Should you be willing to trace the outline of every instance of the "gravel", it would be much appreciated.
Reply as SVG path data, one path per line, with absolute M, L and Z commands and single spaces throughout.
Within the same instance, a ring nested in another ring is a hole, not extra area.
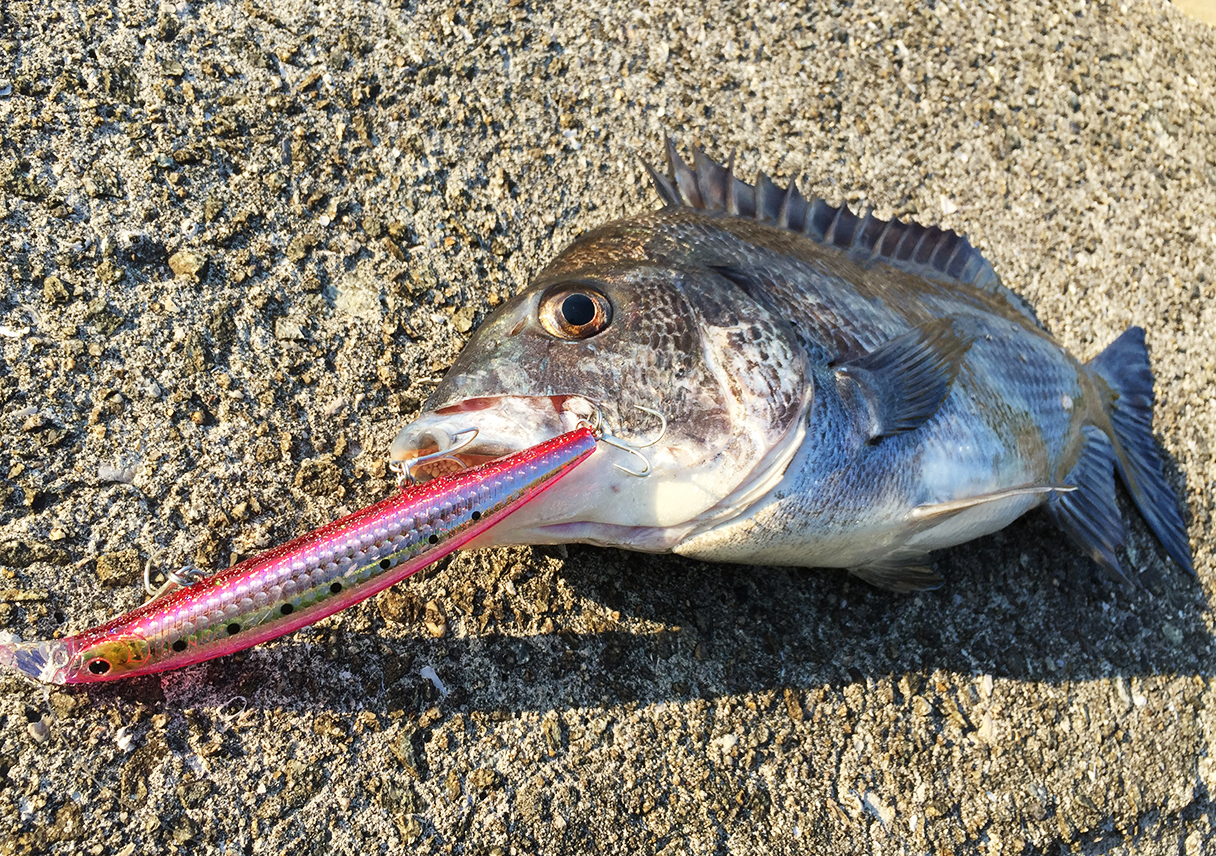
M 1155 422 L 1173 483 L 1186 495 L 1198 581 L 1171 565 L 1130 508 L 1128 556 L 1143 585 L 1115 591 L 1039 516 L 940 556 L 941 591 L 897 597 L 832 572 L 727 567 L 578 547 L 474 552 L 297 635 L 215 663 L 90 691 L 43 690 L 0 676 L 0 854 L 265 853 L 986 853 L 1204 853 L 1216 833 L 1212 624 L 1216 309 L 1216 31 L 1159 2 L 773 4 L 443 3 L 51 3 L 12 1 L 0 13 L 0 627 L 31 639 L 77 630 L 139 603 L 141 566 L 219 568 L 386 494 L 385 451 L 479 322 L 569 240 L 605 220 L 656 205 L 637 156 L 659 159 L 663 132 L 783 179 L 801 171 L 804 191 L 965 231 L 1061 341 L 1087 359 L 1132 323 L 1146 327 L 1160 393 Z

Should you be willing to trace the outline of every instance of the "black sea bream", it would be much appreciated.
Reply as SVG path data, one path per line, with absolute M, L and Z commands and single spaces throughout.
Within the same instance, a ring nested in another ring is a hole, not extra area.
M 847 568 L 872 583 L 901 591 L 939 584 L 927 554 L 996 531 L 1039 505 L 1095 560 L 1119 577 L 1124 528 L 1114 497 L 1116 472 L 1169 556 L 1192 571 L 1188 535 L 1151 434 L 1152 380 L 1142 329 L 1132 327 L 1087 364 L 1078 361 L 1041 328 L 1023 301 L 1001 284 L 991 266 L 965 239 L 949 231 L 849 212 L 777 187 L 763 173 L 753 187 L 698 152 L 688 167 L 668 144 L 669 173 L 651 172 L 665 208 L 604 225 L 569 245 L 525 290 L 486 319 L 431 397 L 425 413 L 397 436 L 390 454 L 399 462 L 447 449 L 476 427 L 476 439 L 453 454 L 466 464 L 527 447 L 568 430 L 593 411 L 637 452 L 605 446 L 561 484 L 482 540 L 481 544 L 577 542 L 751 564 Z

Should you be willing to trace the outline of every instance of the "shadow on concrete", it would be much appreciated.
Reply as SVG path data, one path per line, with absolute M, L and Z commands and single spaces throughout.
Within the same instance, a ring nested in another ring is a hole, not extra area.
M 437 704 L 444 711 L 516 712 L 675 701 L 790 688 L 836 687 L 885 677 L 919 686 L 935 671 L 1050 684 L 1165 674 L 1211 674 L 1211 640 L 1202 617 L 1207 607 L 1199 583 L 1154 551 L 1140 526 L 1127 562 L 1147 569 L 1134 590 L 1119 589 L 1076 551 L 1050 523 L 1033 515 L 999 534 L 937 555 L 937 568 L 947 583 L 937 591 L 905 596 L 879 591 L 841 572 L 706 564 L 677 557 L 570 547 L 562 575 L 575 594 L 629 618 L 641 619 L 656 631 L 641 633 L 622 631 L 612 622 L 594 631 L 563 629 L 589 623 L 579 612 L 553 612 L 555 632 L 538 634 L 509 619 L 473 636 L 425 638 L 417 624 L 389 629 L 373 605 L 368 629 L 309 628 L 276 643 L 176 673 L 88 690 L 99 702 L 108 696 L 158 705 L 188 689 L 195 705 L 241 697 L 243 706 L 417 714 Z M 448 691 L 445 697 L 420 671 L 431 666 Z M 545 615 L 525 617 L 536 626 Z

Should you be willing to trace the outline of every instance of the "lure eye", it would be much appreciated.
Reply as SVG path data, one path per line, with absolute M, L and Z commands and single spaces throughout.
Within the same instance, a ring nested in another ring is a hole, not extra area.
M 94 678 L 124 676 L 144 666 L 148 661 L 150 650 L 148 643 L 140 636 L 132 636 L 106 640 L 78 653 L 78 670 Z
M 550 288 L 541 299 L 539 310 L 539 319 L 545 330 L 555 337 L 567 340 L 582 340 L 598 334 L 608 327 L 612 319 L 612 304 L 601 291 L 585 284 L 562 284 Z

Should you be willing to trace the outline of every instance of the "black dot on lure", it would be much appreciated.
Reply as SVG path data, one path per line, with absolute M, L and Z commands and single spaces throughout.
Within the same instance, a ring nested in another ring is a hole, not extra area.
M 231 622 L 226 627 L 227 633 L 230 635 L 234 635 L 241 631 L 241 625 L 236 622 Z
M 286 616 L 290 615 L 294 610 L 293 604 L 289 603 L 285 603 L 280 606 L 279 610 L 282 616 Z
M 379 561 L 379 567 L 383 570 L 388 570 L 392 565 L 391 559 L 386 558 Z
M 335 582 L 330 585 L 329 589 L 332 594 L 337 594 L 341 592 L 343 588 L 341 582 Z
M 433 545 L 439 543 L 439 536 L 436 534 L 431 534 L 428 538 L 428 542 Z
M 471 519 L 474 523 L 481 519 L 482 515 L 480 511 L 474 510 L 471 515 Z
M 188 643 L 183 639 L 178 639 L 172 643 L 171 647 L 174 652 L 180 653 L 186 650 Z

